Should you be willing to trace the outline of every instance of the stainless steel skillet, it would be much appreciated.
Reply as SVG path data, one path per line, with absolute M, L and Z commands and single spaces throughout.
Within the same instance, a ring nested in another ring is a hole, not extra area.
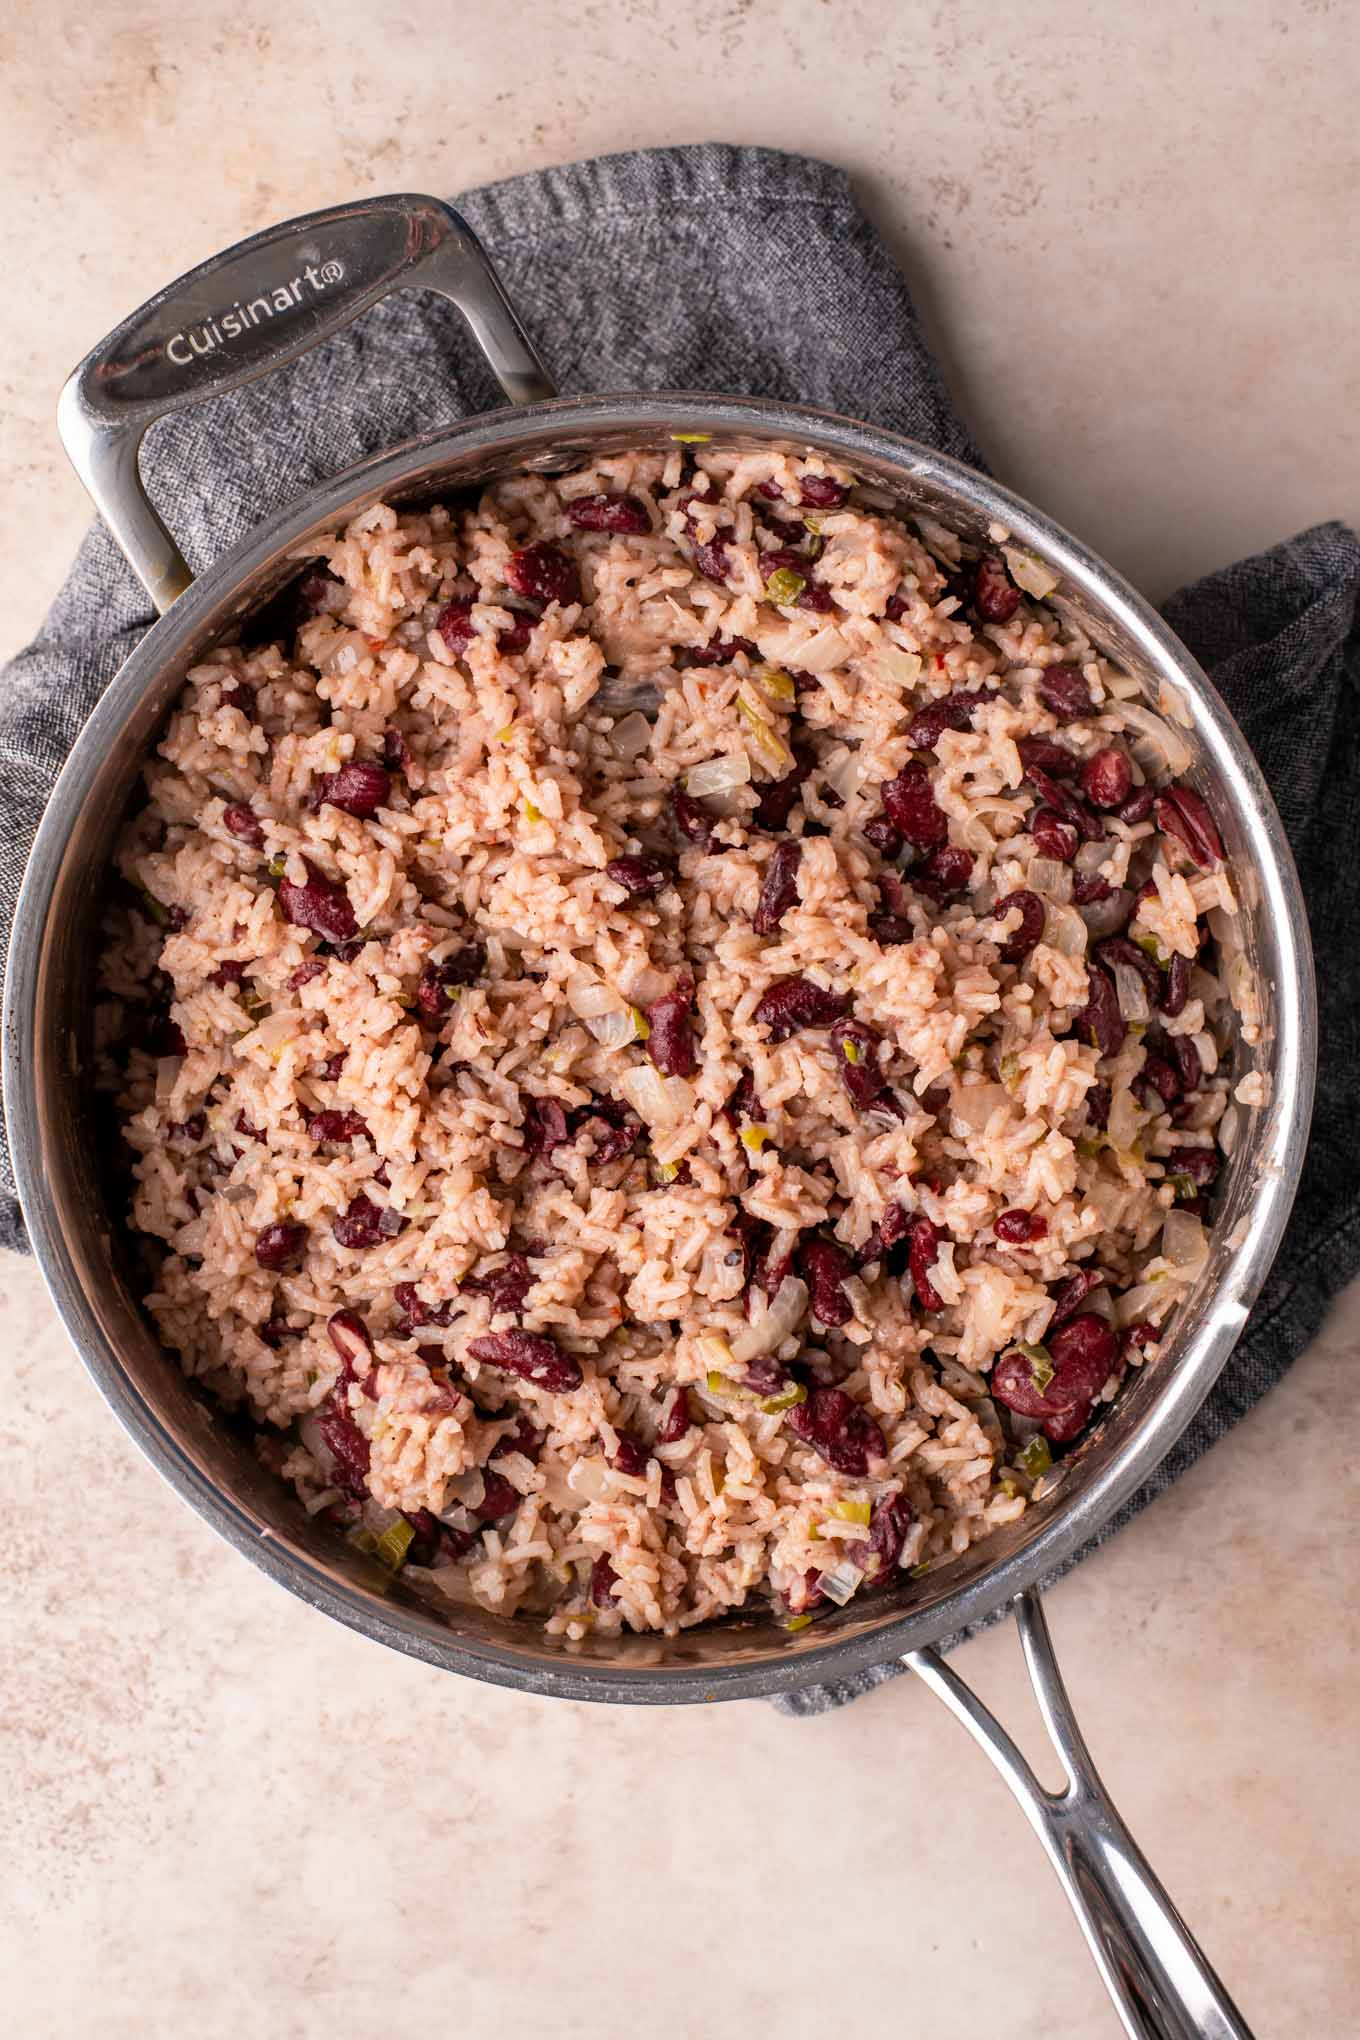
M 558 400 L 475 239 L 455 213 L 427 197 L 389 197 L 317 214 L 258 235 L 172 284 L 98 346 L 67 384 L 58 413 L 66 448 L 161 614 L 96 707 L 54 790 L 28 866 L 10 953 L 4 1017 L 4 1090 L 11 1143 L 30 1237 L 59 1314 L 113 1410 L 179 1492 L 234 1545 L 301 1598 L 374 1638 L 447 1669 L 550 1696 L 661 1704 L 779 1693 L 899 1656 L 955 1710 L 1003 1771 L 1058 1869 L 1129 2034 L 1244 2036 L 1243 2024 L 1103 1794 L 1064 1697 L 1034 1583 L 1088 1540 L 1169 1451 L 1225 1365 L 1283 1233 L 1301 1165 L 1311 1104 L 1316 1024 L 1307 924 L 1289 848 L 1261 774 L 1211 684 L 1153 611 L 1104 564 L 1033 507 L 945 456 L 865 424 L 788 405 L 702 395 L 627 394 Z M 316 537 L 379 499 L 423 500 L 526 465 L 563 469 L 610 448 L 661 446 L 702 434 L 714 444 L 816 448 L 899 502 L 976 540 L 997 520 L 1058 575 L 1057 601 L 1143 683 L 1150 704 L 1180 715 L 1198 779 L 1212 797 L 1241 896 L 1242 969 L 1260 991 L 1260 1029 L 1237 1047 L 1237 1073 L 1262 1072 L 1266 1102 L 1238 1114 L 1208 1262 L 1159 1363 L 1136 1378 L 1048 1495 L 1021 1520 L 942 1571 L 836 1613 L 797 1636 L 756 1615 L 674 1638 L 591 1639 L 575 1648 L 479 1610 L 435 1609 L 307 1520 L 220 1415 L 195 1397 L 139 1310 L 96 1159 L 86 1082 L 93 927 L 101 872 L 141 762 L 190 664 L 290 577 Z M 137 450 L 148 425 L 167 412 L 225 392 L 296 357 L 394 289 L 437 290 L 458 305 L 512 406 L 429 433 L 328 480 L 267 520 L 195 581 L 140 485 Z M 1032 1676 L 1070 1782 L 1061 1796 L 1043 1793 L 1002 1730 L 931 1646 L 1013 1604 Z

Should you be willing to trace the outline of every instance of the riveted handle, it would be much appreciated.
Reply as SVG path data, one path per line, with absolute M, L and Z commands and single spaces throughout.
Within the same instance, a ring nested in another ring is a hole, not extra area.
M 311 350 L 395 289 L 426 289 L 442 294 L 457 306 L 511 404 L 538 402 L 556 393 L 489 260 L 466 222 L 449 205 L 425 195 L 397 195 L 364 200 L 287 221 L 241 242 L 179 278 L 126 319 L 83 360 L 62 389 L 57 424 L 68 455 L 116 541 L 162 612 L 193 578 L 178 547 L 146 495 L 138 467 L 144 432 L 158 418 L 258 379 Z

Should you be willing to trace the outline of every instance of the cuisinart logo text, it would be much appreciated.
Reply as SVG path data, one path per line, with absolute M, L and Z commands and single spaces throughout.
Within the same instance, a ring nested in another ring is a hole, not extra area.
M 194 326 L 177 331 L 166 344 L 165 353 L 175 365 L 188 365 L 196 355 L 205 355 L 229 345 L 255 327 L 286 314 L 307 302 L 310 295 L 321 295 L 344 279 L 343 263 L 333 259 L 316 266 L 308 263 L 299 275 L 248 302 L 237 301 L 230 308 Z

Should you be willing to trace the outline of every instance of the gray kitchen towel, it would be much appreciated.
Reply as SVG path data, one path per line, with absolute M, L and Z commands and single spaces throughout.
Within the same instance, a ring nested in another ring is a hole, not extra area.
M 457 202 L 483 240 L 563 393 L 632 388 L 727 391 L 800 401 L 863 417 L 983 466 L 928 353 L 907 286 L 833 166 L 773 152 L 712 144 L 615 156 L 511 180 L 467 194 Z M 1349 848 L 1360 800 L 1360 650 L 1355 639 L 1360 540 L 1333 523 L 1207 578 L 1166 604 L 1167 618 L 1208 668 L 1262 761 L 1302 870 L 1320 968 L 1323 1049 L 1317 1112 L 1304 1180 L 1284 1247 L 1238 1349 L 1198 1419 L 1121 1521 L 1209 1446 L 1282 1374 L 1315 1331 L 1328 1301 L 1360 1264 L 1360 861 Z M 143 462 L 149 488 L 195 570 L 206 566 L 264 515 L 321 477 L 413 433 L 497 403 L 499 394 L 452 309 L 436 299 L 407 293 L 378 306 L 322 349 L 262 383 L 161 423 L 149 436 Z M 153 617 L 145 595 L 101 526 L 94 526 L 37 640 L 8 665 L 0 686 L 0 940 L 7 940 L 26 851 L 59 766 L 92 706 Z M 784 1702 L 794 1712 L 821 1711 L 894 1674 L 895 1665 Z M 7 1155 L 0 1162 L 0 1246 L 25 1246 Z

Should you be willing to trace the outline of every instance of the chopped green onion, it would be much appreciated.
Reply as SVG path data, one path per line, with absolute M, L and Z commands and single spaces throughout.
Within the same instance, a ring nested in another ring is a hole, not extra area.
M 832 1514 L 837 1518 L 866 1526 L 870 1524 L 872 1512 L 872 1504 L 866 1500 L 845 1500 L 833 1504 Z
M 1148 954 L 1159 967 L 1165 968 L 1169 962 L 1169 957 L 1154 934 L 1148 933 L 1141 935 L 1135 935 L 1133 939 L 1138 947 Z
M 281 855 L 275 855 L 270 858 L 267 866 L 268 874 L 275 879 L 280 879 L 284 876 L 286 868 L 286 858 Z
M 366 1526 L 361 1522 L 347 1533 L 346 1541 L 365 1555 L 373 1556 L 377 1549 L 377 1540 Z
M 508 744 L 511 740 L 515 726 L 514 719 L 503 728 L 495 733 L 495 740 L 502 744 Z
M 666 1185 L 675 1180 L 679 1173 L 679 1164 L 674 1162 L 658 1163 L 655 1171 L 658 1181 Z
M 697 444 L 708 443 L 713 435 L 706 433 L 674 433 L 670 436 L 674 444 Z
M 1008 1087 L 1013 1084 L 1020 1074 L 1020 1064 L 1018 1054 L 1009 1053 L 1002 1056 L 999 1066 L 999 1073 L 1002 1084 Z
M 401 1568 L 414 1535 L 413 1526 L 403 1518 L 399 1518 L 395 1523 L 391 1524 L 377 1541 L 374 1555 L 393 1572 Z
M 765 584 L 765 593 L 769 600 L 777 605 L 787 606 L 795 602 L 803 591 L 806 584 L 805 579 L 790 568 L 781 567 L 771 574 Z
M 782 777 L 795 763 L 793 755 L 755 705 L 740 693 L 736 702 L 737 709 L 748 725 L 752 736 L 752 747 L 759 761 L 777 777 Z
M 802 1383 L 792 1382 L 787 1388 L 772 1396 L 760 1400 L 757 1406 L 763 1414 L 776 1414 L 800 1404 L 807 1399 L 807 1389 Z
M 908 1575 L 912 1579 L 923 1577 L 931 1570 L 931 1561 L 924 1561 L 910 1568 Z
M 651 1031 L 649 1023 L 641 1010 L 636 1006 L 630 1006 L 629 1010 L 633 1018 L 635 1033 L 635 1038 L 639 1041 L 646 1041 L 649 1037 Z
M 854 1066 L 858 1066 L 862 1060 L 862 1052 L 858 1043 L 851 1038 L 847 1037 L 842 1040 L 842 1051 L 846 1060 Z
M 268 1000 L 255 989 L 243 991 L 241 1002 L 243 1009 L 254 1021 L 267 1016 L 272 1010 Z
M 1033 1383 L 1042 1394 L 1054 1378 L 1055 1369 L 1048 1348 L 1042 1344 L 1020 1343 L 1016 1349 L 1030 1361 Z
M 1032 1480 L 1037 1480 L 1052 1467 L 1052 1458 L 1048 1443 L 1040 1433 L 1030 1438 L 1016 1455 L 1016 1464 Z
M 787 1617 L 782 1622 L 781 1626 L 789 1633 L 796 1633 L 811 1625 L 812 1619 L 810 1614 L 803 1613 Z
M 147 911 L 155 923 L 162 928 L 168 928 L 170 924 L 170 915 L 168 909 L 146 889 L 141 889 L 141 897 Z
M 764 692 L 773 699 L 790 703 L 796 699 L 797 689 L 792 676 L 782 669 L 772 666 L 763 666 L 757 669 L 755 677 Z
M 1177 1172 L 1168 1177 L 1177 1199 L 1192 1199 L 1198 1195 L 1198 1186 L 1194 1178 L 1187 1172 Z
M 753 1154 L 759 1154 L 764 1145 L 771 1137 L 772 1130 L 767 1124 L 749 1124 L 741 1129 L 739 1138 L 743 1147 Z
M 709 1369 L 705 1377 L 705 1388 L 708 1393 L 720 1399 L 729 1398 L 743 1394 L 740 1386 L 725 1374 L 717 1370 Z
M 1101 1151 L 1103 1144 L 1102 1138 L 1088 1136 L 1079 1138 L 1076 1143 L 1077 1152 L 1084 1159 L 1090 1160 L 1096 1158 Z
M 999 1482 L 999 1487 L 1002 1494 L 1008 1500 L 1016 1498 L 1020 1491 L 1014 1479 L 1009 1476 L 1003 1476 Z
M 804 513 L 803 521 L 808 531 L 816 536 L 820 536 L 822 531 L 822 525 L 820 517 L 814 513 Z
M 532 824 L 541 821 L 543 817 L 542 812 L 531 799 L 526 796 L 521 800 L 521 808 L 526 820 Z

